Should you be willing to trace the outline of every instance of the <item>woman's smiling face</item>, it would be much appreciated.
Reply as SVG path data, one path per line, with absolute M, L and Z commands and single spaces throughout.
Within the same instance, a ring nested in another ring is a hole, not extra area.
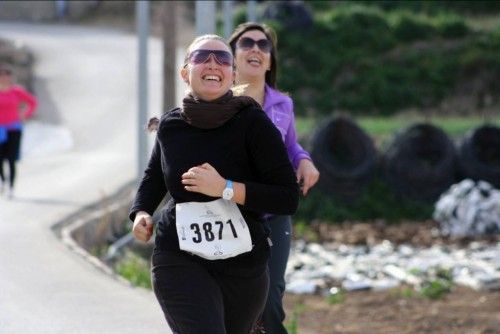
M 210 54 L 204 63 L 197 63 L 192 55 L 189 57 L 186 65 L 181 71 L 181 75 L 183 79 L 190 87 L 193 94 L 202 100 L 209 101 L 216 99 L 227 93 L 233 83 L 235 75 L 232 63 L 232 57 L 230 48 L 221 41 L 213 39 L 206 39 L 200 41 L 192 46 L 190 50 L 190 56 L 197 50 L 218 50 L 228 52 L 231 56 L 231 66 L 224 62 L 219 62 L 214 53 Z
M 248 81 L 251 79 L 264 78 L 266 73 L 271 67 L 271 56 L 270 52 L 263 52 L 255 43 L 251 49 L 244 49 L 239 47 L 237 42 L 235 50 L 235 59 L 236 69 L 238 73 L 239 80 Z M 266 35 L 260 30 L 249 30 L 241 35 L 238 39 L 238 41 L 244 38 L 249 38 L 255 41 L 258 41 L 263 39 L 267 39 Z

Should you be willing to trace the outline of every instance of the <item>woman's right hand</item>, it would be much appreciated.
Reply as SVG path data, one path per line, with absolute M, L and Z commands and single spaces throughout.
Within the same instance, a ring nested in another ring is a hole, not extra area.
M 151 237 L 153 233 L 153 221 L 151 216 L 147 212 L 143 211 L 139 211 L 136 215 L 134 221 L 133 228 L 132 230 L 135 238 L 143 242 L 147 242 Z

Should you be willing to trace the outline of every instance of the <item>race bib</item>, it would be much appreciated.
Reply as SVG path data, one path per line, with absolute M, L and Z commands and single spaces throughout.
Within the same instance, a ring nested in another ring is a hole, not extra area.
M 251 251 L 252 247 L 251 239 L 248 227 L 240 211 L 235 203 L 224 199 L 220 199 L 210 202 L 189 202 L 176 204 L 176 225 L 180 249 L 210 260 L 224 259 L 236 256 L 243 253 Z

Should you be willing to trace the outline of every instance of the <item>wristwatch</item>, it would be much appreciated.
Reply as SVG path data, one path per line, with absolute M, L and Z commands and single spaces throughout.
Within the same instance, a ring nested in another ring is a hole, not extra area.
M 234 194 L 233 187 L 233 182 L 230 180 L 226 180 L 226 186 L 222 193 L 222 198 L 226 200 L 230 200 L 232 199 Z

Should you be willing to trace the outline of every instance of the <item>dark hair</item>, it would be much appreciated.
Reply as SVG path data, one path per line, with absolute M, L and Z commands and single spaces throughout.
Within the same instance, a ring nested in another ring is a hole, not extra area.
M 238 40 L 245 32 L 253 30 L 258 30 L 264 33 L 266 37 L 272 44 L 272 48 L 270 53 L 271 61 L 271 65 L 270 70 L 266 72 L 265 78 L 265 82 L 270 86 L 276 89 L 277 67 L 277 37 L 275 32 L 269 25 L 252 22 L 247 22 L 241 24 L 236 27 L 233 33 L 228 40 L 229 44 L 234 55 L 236 50 L 236 44 Z
M 0 71 L 4 71 L 8 73 L 10 76 L 13 72 L 13 68 L 10 64 L 6 63 L 0 63 Z

